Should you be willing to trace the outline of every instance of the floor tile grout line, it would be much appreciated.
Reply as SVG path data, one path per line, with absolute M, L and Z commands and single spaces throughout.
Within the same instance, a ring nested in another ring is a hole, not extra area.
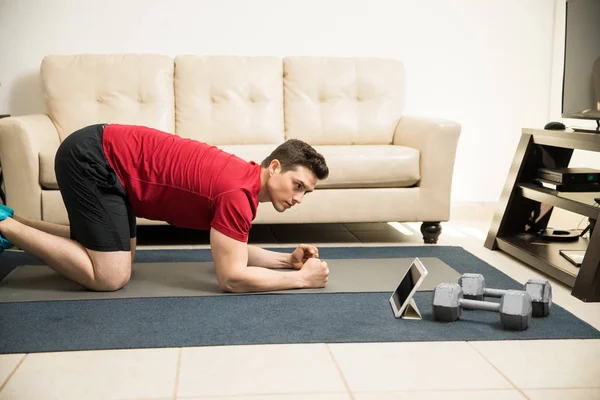
M 434 393 L 457 392 L 459 393 L 464 392 L 490 392 L 515 391 L 515 389 L 507 388 L 467 388 L 445 389 L 425 389 L 410 389 L 388 390 L 362 390 L 354 391 L 354 394 L 369 394 L 398 393 L 403 392 L 410 393 Z
M 0 386 L 0 394 L 12 377 L 28 355 L 28 353 L 24 355 L 11 372 Z
M 354 394 L 350 388 L 346 378 L 343 373 L 337 361 L 334 356 L 330 346 L 327 342 L 325 345 L 331 358 L 331 359 L 335 366 L 346 388 L 348 394 L 350 398 L 350 400 L 355 400 Z
M 210 394 L 198 396 L 180 396 L 177 400 L 188 400 L 194 399 L 203 400 L 222 399 L 224 400 L 232 398 L 238 399 L 239 398 L 245 398 L 249 396 L 254 397 L 272 396 L 285 397 L 308 396 L 319 395 L 332 396 L 330 395 L 347 394 L 343 392 L 332 392 L 316 391 L 314 392 L 283 392 L 259 392 L 243 394 Z M 138 400 L 137 398 L 132 400 Z
M 543 387 L 535 388 L 537 387 L 523 389 L 525 390 L 546 391 L 557 391 L 578 390 L 600 390 L 600 386 L 591 386 L 587 387 L 582 387 Z
M 174 386 L 173 395 L 172 400 L 177 400 L 178 396 L 178 390 L 180 374 L 181 362 L 183 348 L 179 348 L 177 364 L 176 368 L 176 372 Z
M 475 351 L 505 379 L 527 400 L 532 400 L 523 392 L 524 391 L 520 388 L 513 382 L 495 365 L 478 349 L 469 341 L 465 342 Z

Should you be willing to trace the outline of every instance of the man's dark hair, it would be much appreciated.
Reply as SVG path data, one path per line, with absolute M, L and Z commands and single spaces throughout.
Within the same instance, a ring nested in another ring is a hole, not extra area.
M 267 168 L 272 160 L 276 159 L 280 162 L 283 172 L 294 170 L 299 166 L 305 167 L 311 170 L 316 176 L 320 180 L 327 178 L 329 173 L 329 169 L 323 156 L 307 143 L 298 139 L 290 139 L 280 145 L 265 159 L 261 162 L 261 167 Z

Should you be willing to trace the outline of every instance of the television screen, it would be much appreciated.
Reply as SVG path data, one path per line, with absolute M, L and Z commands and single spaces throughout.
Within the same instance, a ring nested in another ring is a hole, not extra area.
M 562 110 L 562 117 L 567 118 L 600 119 L 600 0 L 568 0 L 566 4 L 566 20 L 563 89 Z

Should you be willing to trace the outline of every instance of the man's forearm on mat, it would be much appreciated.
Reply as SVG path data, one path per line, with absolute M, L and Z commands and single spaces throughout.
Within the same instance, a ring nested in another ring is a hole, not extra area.
M 248 245 L 248 266 L 257 266 L 267 268 L 291 268 L 291 254 L 271 251 L 256 246 Z
M 301 288 L 305 288 L 307 284 L 301 275 L 300 271 L 276 271 L 261 267 L 248 266 L 227 280 L 224 289 L 229 292 L 244 293 L 250 292 L 265 291 L 281 290 Z

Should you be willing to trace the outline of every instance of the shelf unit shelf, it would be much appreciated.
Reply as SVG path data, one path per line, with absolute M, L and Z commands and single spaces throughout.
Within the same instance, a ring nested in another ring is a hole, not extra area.
M 516 185 L 520 191 L 519 194 L 525 198 L 545 204 L 554 206 L 593 219 L 597 219 L 600 213 L 600 206 L 593 200 L 600 197 L 600 192 L 561 192 L 543 187 L 534 183 L 521 183 Z
M 508 253 L 512 252 L 519 253 L 517 258 L 524 260 L 530 265 L 539 270 L 567 284 L 572 287 L 575 282 L 579 269 L 558 253 L 561 250 L 586 250 L 588 244 L 588 240 L 584 238 L 580 238 L 575 242 L 548 242 L 540 239 L 535 235 L 525 233 L 498 238 L 498 247 L 502 250 Z

